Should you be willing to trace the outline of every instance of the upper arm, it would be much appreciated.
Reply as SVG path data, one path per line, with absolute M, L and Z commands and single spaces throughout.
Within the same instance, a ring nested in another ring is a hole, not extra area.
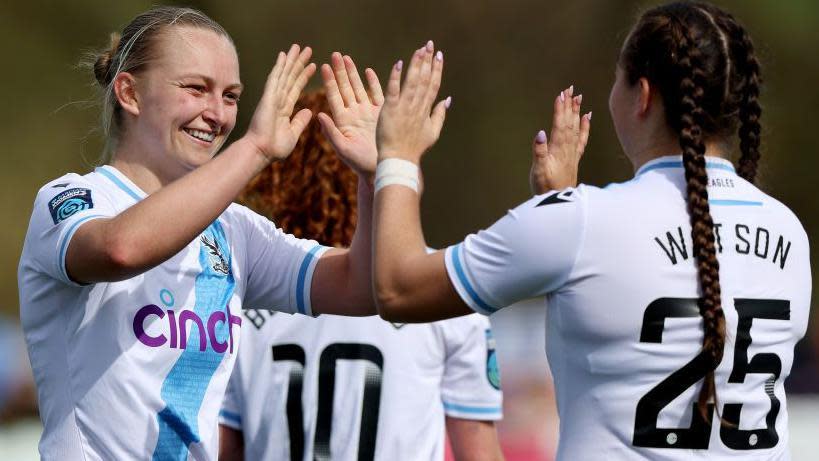
M 494 421 L 483 421 L 457 418 L 446 416 L 446 422 L 447 432 L 455 459 L 462 461 L 492 461 L 503 460 L 503 455 L 500 446 Z
M 472 312 L 455 290 L 449 279 L 444 261 L 444 251 L 438 251 L 417 256 L 407 263 L 407 270 L 403 273 L 402 284 L 408 289 L 398 291 L 395 299 L 379 299 L 379 314 L 386 320 L 396 322 L 427 322 L 465 315 Z
M 86 268 L 104 258 L 106 249 L 104 245 L 88 245 L 89 241 L 97 242 L 96 237 L 103 221 L 117 214 L 111 202 L 92 185 L 77 175 L 70 175 L 43 187 L 39 192 L 35 202 L 27 238 L 32 239 L 30 247 L 32 257 L 39 270 L 55 278 L 71 284 L 97 281 L 86 276 Z
M 565 191 L 537 196 L 512 210 L 489 228 L 469 236 L 461 243 L 446 249 L 446 268 L 448 275 L 460 297 L 475 311 L 487 315 L 521 300 L 544 295 L 558 288 L 568 280 L 582 243 L 585 221 L 584 201 L 581 190 L 570 189 Z
M 244 448 L 243 433 L 240 431 L 230 427 L 220 424 L 219 429 L 219 461 L 244 461 Z
M 241 214 L 236 218 L 242 220 L 244 238 L 246 238 L 245 253 L 246 288 L 243 302 L 246 308 L 271 309 L 283 312 L 313 315 L 311 289 L 318 261 L 327 248 L 312 240 L 301 239 L 284 232 L 267 219 L 243 207 L 231 211 Z

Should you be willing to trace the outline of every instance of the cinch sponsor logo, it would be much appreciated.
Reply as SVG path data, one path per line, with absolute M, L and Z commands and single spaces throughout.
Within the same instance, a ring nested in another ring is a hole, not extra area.
M 232 354 L 234 347 L 233 325 L 241 326 L 242 321 L 241 317 L 228 314 L 224 311 L 214 311 L 205 322 L 195 311 L 185 310 L 178 313 L 170 309 L 166 311 L 153 304 L 149 304 L 138 310 L 134 318 L 133 325 L 133 332 L 140 342 L 150 347 L 162 347 L 169 343 L 169 348 L 187 349 L 188 332 L 188 324 L 192 324 L 191 331 L 194 326 L 198 328 L 199 336 L 199 350 L 203 352 L 207 350 L 208 341 L 213 350 L 218 353 L 223 353 L 227 351 Z M 146 318 L 153 316 L 163 319 L 167 318 L 169 329 L 169 335 L 161 334 L 152 336 L 145 331 L 144 325 Z M 228 341 L 220 342 L 216 335 L 216 330 L 219 323 L 228 323 Z

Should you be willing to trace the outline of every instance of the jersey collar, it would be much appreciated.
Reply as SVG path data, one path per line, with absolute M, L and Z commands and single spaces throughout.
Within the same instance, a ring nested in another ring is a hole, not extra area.
M 130 196 L 136 201 L 140 201 L 148 195 L 143 191 L 122 173 L 114 167 L 110 165 L 103 165 L 95 169 L 95 171 L 103 176 L 121 190 Z
M 672 155 L 670 156 L 665 156 L 654 159 L 646 163 L 637 170 L 635 177 L 639 176 L 649 171 L 661 169 L 670 169 L 674 168 L 683 169 L 682 155 Z M 717 157 L 706 156 L 706 169 L 715 169 L 727 171 L 735 173 L 734 165 L 728 160 Z

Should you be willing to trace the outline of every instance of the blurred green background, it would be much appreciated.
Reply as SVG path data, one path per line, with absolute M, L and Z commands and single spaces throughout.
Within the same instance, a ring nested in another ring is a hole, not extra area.
M 581 181 L 596 185 L 629 179 L 632 171 L 616 140 L 607 105 L 617 53 L 624 37 L 640 10 L 658 2 L 587 0 L 561 1 L 475 1 L 417 2 L 302 0 L 303 1 L 188 1 L 217 20 L 233 35 L 239 52 L 245 86 L 235 137 L 244 131 L 276 52 L 295 42 L 312 46 L 316 63 L 326 62 L 334 49 L 350 54 L 361 67 L 372 66 L 384 82 L 389 66 L 431 38 L 447 57 L 442 94 L 454 97 L 441 140 L 424 162 L 427 188 L 422 213 L 430 245 L 438 247 L 461 239 L 467 233 L 491 223 L 505 211 L 526 198 L 531 139 L 538 129 L 547 127 L 552 97 L 571 83 L 584 95 L 584 107 L 594 112 L 591 140 L 581 167 Z M 18 308 L 16 269 L 35 193 L 42 184 L 69 171 L 84 173 L 91 169 L 99 157 L 102 141 L 95 129 L 98 119 L 92 73 L 77 66 L 85 52 L 105 46 L 108 35 L 156 2 L 75 0 L 70 2 L 14 2 L 4 5 L 0 18 L 0 51 L 7 61 L 2 72 L 0 126 L 8 166 L 0 172 L 4 220 L 0 250 L 0 313 L 15 316 Z M 763 188 L 796 211 L 814 243 L 819 235 L 819 209 L 816 205 L 813 178 L 818 166 L 813 114 L 819 106 L 819 62 L 814 55 L 819 46 L 819 2 L 812 0 L 728 0 L 716 2 L 738 16 L 751 31 L 763 62 Z M 819 356 L 819 347 L 803 347 L 800 356 Z M 319 86 L 318 76 L 310 85 Z

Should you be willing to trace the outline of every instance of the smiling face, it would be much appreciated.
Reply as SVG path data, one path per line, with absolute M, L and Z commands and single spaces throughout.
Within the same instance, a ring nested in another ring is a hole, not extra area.
M 136 97 L 139 110 L 127 131 L 150 158 L 148 162 L 161 176 L 176 178 L 208 161 L 217 153 L 235 125 L 238 99 L 241 91 L 238 57 L 233 45 L 228 38 L 208 29 L 185 26 L 171 26 L 160 34 L 155 45 L 156 58 L 136 78 Z

